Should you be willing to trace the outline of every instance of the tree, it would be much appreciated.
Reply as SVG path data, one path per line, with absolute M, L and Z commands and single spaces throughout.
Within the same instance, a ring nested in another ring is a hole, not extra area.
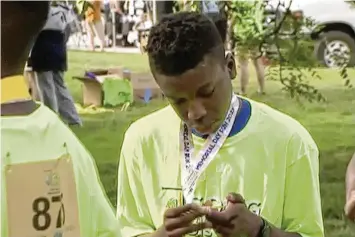
M 313 86 L 308 83 L 309 80 L 317 80 L 322 79 L 315 69 L 318 65 L 316 58 L 308 57 L 313 54 L 313 43 L 304 36 L 301 30 L 302 26 L 311 26 L 315 24 L 310 18 L 300 18 L 289 10 L 293 1 L 291 0 L 287 6 L 280 0 L 277 5 L 273 10 L 278 17 L 269 22 L 266 28 L 262 26 L 265 21 L 264 14 L 269 4 L 270 0 L 260 1 L 219 1 L 220 13 L 226 16 L 230 25 L 229 39 L 231 42 L 231 50 L 235 51 L 239 54 L 246 54 L 258 48 L 259 53 L 255 57 L 260 57 L 271 50 L 275 54 L 269 54 L 272 64 L 268 71 L 268 78 L 272 80 L 278 80 L 283 84 L 283 89 L 289 92 L 290 96 L 298 99 L 304 98 L 310 101 L 316 100 L 321 101 L 325 100 L 324 96 Z M 201 11 L 201 1 L 180 1 L 180 5 L 188 5 L 190 9 Z M 339 73 L 344 80 L 346 86 L 351 87 L 346 66 L 339 67 Z M 355 5 L 355 1 L 349 1 L 349 4 Z M 234 42 L 238 42 L 237 48 Z

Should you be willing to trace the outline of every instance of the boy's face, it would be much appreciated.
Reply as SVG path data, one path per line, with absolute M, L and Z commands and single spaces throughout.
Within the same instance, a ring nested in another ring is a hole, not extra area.
M 217 130 L 223 121 L 230 104 L 230 99 L 232 91 L 231 77 L 235 77 L 230 72 L 231 70 L 226 66 L 233 67 L 235 64 L 230 57 L 223 63 L 207 54 L 202 62 L 193 69 L 189 70 L 182 74 L 177 76 L 168 76 L 152 71 L 159 86 L 180 118 L 192 128 L 196 129 L 200 134 L 209 134 Z

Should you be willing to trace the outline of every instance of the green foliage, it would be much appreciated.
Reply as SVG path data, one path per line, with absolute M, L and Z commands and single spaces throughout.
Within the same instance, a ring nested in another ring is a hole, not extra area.
M 271 21 L 262 29 L 255 27 L 265 22 L 265 17 L 260 17 L 265 11 L 265 6 L 269 3 L 266 1 L 259 1 L 252 3 L 235 1 L 230 3 L 229 10 L 229 16 L 237 27 L 234 27 L 234 38 L 238 41 L 236 50 L 238 54 L 247 52 L 253 49 L 259 49 L 259 53 L 258 57 L 265 55 L 265 52 L 269 52 L 268 56 L 276 67 L 269 68 L 268 78 L 272 80 L 279 80 L 282 84 L 285 90 L 289 92 L 292 98 L 305 98 L 309 101 L 317 100 L 321 101 L 325 100 L 322 94 L 313 86 L 309 85 L 308 81 L 314 79 L 320 79 L 320 76 L 312 69 L 316 64 L 316 60 L 309 55 L 313 55 L 312 50 L 311 43 L 305 39 L 300 30 L 302 26 L 311 24 L 311 22 L 294 17 L 290 14 L 289 6 L 285 6 L 279 1 L 275 12 L 282 16 Z M 281 15 L 281 8 L 287 8 Z M 291 69 L 295 70 L 291 73 L 285 73 Z M 310 77 L 304 75 L 311 75 L 311 79 Z M 305 71 L 311 72 L 306 74 Z M 264 2 L 264 4 L 259 3 Z
M 266 56 L 271 60 L 271 64 L 275 66 L 269 68 L 268 78 L 272 80 L 279 80 L 282 84 L 285 90 L 289 92 L 291 97 L 299 98 L 304 98 L 310 101 L 316 100 L 321 101 L 325 101 L 324 96 L 313 86 L 309 84 L 309 81 L 322 79 L 314 68 L 319 66 L 313 52 L 314 43 L 301 32 L 302 27 L 315 27 L 315 23 L 310 18 L 296 17 L 291 13 L 290 8 L 292 1 L 287 6 L 279 0 L 275 10 L 278 14 L 277 18 L 268 23 L 267 27 L 263 27 L 265 20 L 265 6 L 269 4 L 269 0 L 259 0 L 255 1 L 223 1 L 219 2 L 221 11 L 223 11 L 228 18 L 231 25 L 229 34 L 232 36 L 230 40 L 235 42 L 233 50 L 240 56 L 245 57 L 257 57 Z M 351 87 L 350 79 L 348 75 L 346 67 L 341 66 L 339 72 L 344 81 L 345 86 Z M 184 1 L 184 4 L 191 6 L 196 10 L 200 9 L 200 1 Z M 294 69 L 295 73 L 286 73 L 290 68 Z M 349 4 L 355 5 L 355 1 L 349 1 Z
M 227 8 L 230 21 L 232 25 L 231 32 L 233 36 L 232 40 L 237 41 L 237 46 L 235 49 L 239 55 L 246 56 L 250 51 L 254 51 L 259 48 L 259 46 L 263 44 L 266 32 L 264 32 L 262 24 L 263 22 L 263 10 L 262 1 L 232 1 L 227 3 Z

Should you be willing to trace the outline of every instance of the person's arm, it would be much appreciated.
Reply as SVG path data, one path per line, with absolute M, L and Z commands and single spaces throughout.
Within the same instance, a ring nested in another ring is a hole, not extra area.
M 285 182 L 284 201 L 284 208 L 281 229 L 291 233 L 298 233 L 298 235 L 287 234 L 283 235 L 276 230 L 272 231 L 271 237 L 292 236 L 313 237 L 323 237 L 324 234 L 321 204 L 319 178 L 319 154 L 317 146 L 309 134 L 304 128 L 299 133 L 294 135 L 289 142 L 287 149 L 287 166 Z
M 64 30 L 64 42 L 65 46 L 67 44 L 72 32 L 72 29 L 70 25 L 68 24 L 67 24 Z
M 346 200 L 345 213 L 350 220 L 354 221 L 355 217 L 355 152 L 347 167 L 346 176 L 346 181 L 345 179 L 346 185 Z
M 111 9 L 113 9 L 119 14 L 123 14 L 123 12 L 121 8 L 120 4 L 119 2 L 121 1 L 112 1 L 111 4 Z
M 155 232 L 155 228 L 151 218 L 148 202 L 142 182 L 143 178 L 140 173 L 141 168 L 140 165 L 143 159 L 143 145 L 142 138 L 139 137 L 139 130 L 131 127 L 126 132 L 121 150 L 118 172 L 117 204 L 117 219 L 121 226 L 123 237 L 129 237 L 140 236 L 153 233 Z
M 352 158 L 347 167 L 346 176 L 346 196 L 347 200 L 351 197 L 351 193 L 354 192 L 355 192 L 355 152 Z

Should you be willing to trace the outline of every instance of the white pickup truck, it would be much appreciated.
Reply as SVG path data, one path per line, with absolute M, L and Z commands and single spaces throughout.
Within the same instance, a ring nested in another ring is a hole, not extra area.
M 314 50 L 316 58 L 328 67 L 337 67 L 341 64 L 345 64 L 348 66 L 355 66 L 355 1 L 335 0 L 292 0 L 271 0 L 268 7 L 274 10 L 280 1 L 284 4 L 285 8 L 277 8 L 282 13 L 286 7 L 290 6 L 291 13 L 296 14 L 305 18 L 310 18 L 316 24 L 309 28 L 306 27 L 302 28 L 303 33 L 310 35 L 311 39 L 315 40 L 315 45 Z

